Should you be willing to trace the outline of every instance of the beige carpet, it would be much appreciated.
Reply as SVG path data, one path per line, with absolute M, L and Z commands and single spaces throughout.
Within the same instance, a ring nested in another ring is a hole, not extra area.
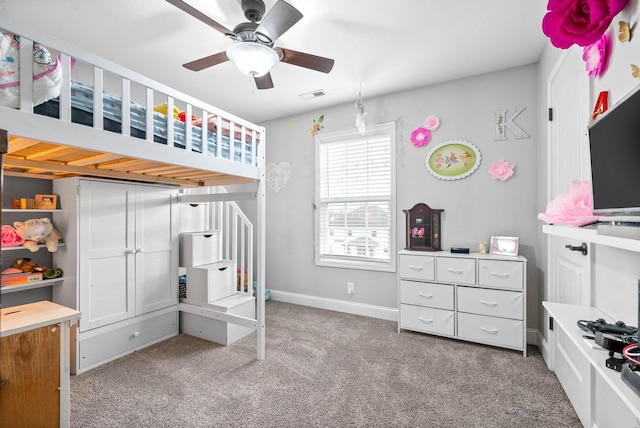
M 71 427 L 449 427 L 581 427 L 579 421 L 554 374 L 548 370 L 536 347 L 529 347 L 529 358 L 518 352 L 409 332 L 397 333 L 397 324 L 393 322 L 269 301 L 266 310 L 267 323 L 266 360 L 255 360 L 255 334 L 226 347 L 186 335 L 176 337 L 71 378 Z

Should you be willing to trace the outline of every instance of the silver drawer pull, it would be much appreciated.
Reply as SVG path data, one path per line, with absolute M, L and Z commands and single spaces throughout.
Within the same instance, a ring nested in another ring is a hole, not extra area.
M 481 327 L 479 328 L 487 333 L 492 334 L 497 334 L 498 332 L 498 330 L 496 329 L 491 329 L 483 327 Z
M 422 266 L 416 266 L 410 265 L 409 267 L 414 270 L 422 270 L 425 268 Z
M 447 270 L 452 273 L 460 274 L 464 272 L 464 270 L 459 270 L 448 268 Z
M 506 278 L 510 276 L 509 275 L 508 273 L 505 273 L 491 272 L 491 275 L 497 276 L 502 278 Z
M 494 307 L 498 305 L 498 302 L 492 301 L 494 302 L 483 301 L 485 300 L 480 300 L 480 303 L 485 304 L 483 305 Z
M 433 298 L 433 294 L 429 293 L 431 294 L 424 294 L 420 292 L 417 294 L 427 299 L 429 299 Z
M 427 324 L 431 324 L 435 321 L 432 319 L 427 319 L 429 320 L 424 319 L 421 317 L 419 317 L 419 320 Z

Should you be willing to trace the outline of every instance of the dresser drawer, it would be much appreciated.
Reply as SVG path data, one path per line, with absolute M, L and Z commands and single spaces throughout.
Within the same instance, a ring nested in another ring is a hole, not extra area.
M 455 316 L 453 311 L 402 304 L 400 308 L 401 312 L 400 317 L 401 321 L 400 328 L 429 333 L 433 333 L 451 336 L 454 336 L 454 322 Z
M 522 349 L 524 336 L 523 327 L 523 321 L 500 318 L 496 318 L 482 315 L 462 313 L 458 313 L 458 337 L 462 339 L 488 344 Z
M 458 287 L 458 311 L 470 313 L 522 320 L 523 318 L 524 297 L 523 292 L 497 290 L 468 287 Z
M 475 259 L 467 258 L 439 257 L 438 256 L 436 264 L 436 281 L 449 282 L 459 284 L 475 284 L 475 269 L 476 271 Z
M 426 283 L 401 280 L 401 288 L 400 297 L 401 303 L 444 309 L 454 310 L 454 286 L 446 284 Z
M 435 275 L 434 274 L 435 258 L 431 256 L 403 254 L 399 256 L 399 272 L 400 278 L 406 279 L 429 280 L 434 280 Z
M 522 262 L 501 260 L 479 260 L 479 279 L 479 285 L 522 290 L 524 281 L 524 265 Z
M 178 334 L 177 311 L 172 311 L 157 316 L 144 319 L 140 321 L 130 320 L 120 323 L 123 327 L 117 327 L 116 323 L 105 328 L 90 332 L 92 336 L 85 338 L 80 337 L 78 348 L 80 371 L 85 370 L 96 364 L 111 360 L 148 345 L 158 340 Z M 103 333 L 99 333 L 102 329 Z

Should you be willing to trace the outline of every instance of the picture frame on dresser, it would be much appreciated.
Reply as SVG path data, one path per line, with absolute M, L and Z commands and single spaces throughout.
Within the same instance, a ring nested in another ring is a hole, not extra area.
M 518 256 L 519 244 L 519 237 L 497 236 L 492 236 L 490 243 L 490 249 L 489 254 L 495 255 L 510 256 Z

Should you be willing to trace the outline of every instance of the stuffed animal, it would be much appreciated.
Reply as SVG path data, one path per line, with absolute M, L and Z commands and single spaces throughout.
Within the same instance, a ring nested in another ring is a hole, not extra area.
M 57 251 L 58 246 L 61 236 L 57 230 L 53 226 L 49 218 L 41 218 L 39 219 L 32 219 L 22 222 L 16 221 L 13 225 L 18 235 L 25 239 L 23 246 L 33 252 L 38 251 L 38 244 L 43 243 L 47 246 L 48 251 L 53 252 Z
M 63 272 L 60 268 L 52 269 L 43 265 L 40 265 L 34 262 L 29 258 L 18 258 L 12 263 L 11 267 L 4 269 L 1 273 L 4 275 L 23 273 L 42 273 L 44 279 L 51 279 L 63 276 Z
M 25 273 L 38 272 L 43 272 L 51 269 L 47 267 L 34 262 L 29 258 L 18 258 L 12 263 L 11 268 L 18 269 Z

